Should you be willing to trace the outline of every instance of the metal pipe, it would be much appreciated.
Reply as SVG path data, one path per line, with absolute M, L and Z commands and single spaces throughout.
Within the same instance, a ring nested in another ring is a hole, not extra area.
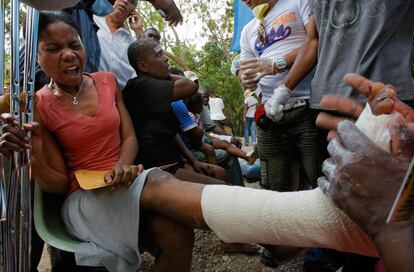
M 36 62 L 36 58 L 38 31 L 39 12 L 33 8 L 29 7 L 27 11 L 26 26 L 26 41 L 24 67 L 24 76 L 23 83 L 26 93 L 25 111 L 21 119 L 22 124 L 33 122 L 35 82 Z M 30 169 L 31 161 L 31 150 L 27 150 L 23 155 L 23 163 L 21 171 L 21 186 L 20 209 L 20 231 L 19 266 L 19 272 L 30 272 L 30 255 L 32 214 L 31 216 L 31 188 L 30 184 L 31 180 L 31 173 Z M 27 135 L 31 138 L 31 132 Z
M 17 259 L 18 254 L 17 245 L 17 202 L 20 183 L 20 178 L 21 156 L 18 152 L 14 152 L 14 154 L 10 156 L 10 171 L 8 185 L 7 212 L 7 220 L 6 222 L 8 235 L 7 238 L 6 259 L 6 272 L 14 272 L 18 270 L 18 263 Z M 19 26 L 19 0 L 11 0 L 10 3 L 11 25 L 11 69 L 10 112 L 19 123 L 21 127 L 20 108 L 20 80 L 19 57 Z

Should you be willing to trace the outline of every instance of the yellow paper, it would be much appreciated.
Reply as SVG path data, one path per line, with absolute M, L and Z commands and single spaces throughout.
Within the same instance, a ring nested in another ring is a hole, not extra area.
M 98 171 L 90 170 L 77 170 L 79 171 L 75 171 L 75 175 L 79 184 L 82 189 L 86 190 L 90 190 L 105 187 L 111 185 L 104 182 L 104 176 L 109 170 Z
M 265 14 L 269 7 L 269 4 L 267 3 L 256 6 L 252 11 L 252 12 L 256 18 L 260 20 L 264 18 L 264 14 Z

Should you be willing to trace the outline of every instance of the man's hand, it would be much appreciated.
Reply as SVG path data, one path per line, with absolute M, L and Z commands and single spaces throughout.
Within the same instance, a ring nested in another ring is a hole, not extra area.
M 331 157 L 323 163 L 323 171 L 326 177 L 321 177 L 318 181 L 320 186 L 325 193 L 332 198 L 336 205 L 342 209 L 363 229 L 374 238 L 386 224 L 386 219 L 408 168 L 410 162 L 404 157 L 396 157 L 384 151 L 356 128 L 354 124 L 348 121 L 344 121 L 339 123 L 337 128 L 338 136 L 328 144 L 328 151 Z
M 175 26 L 179 23 L 183 21 L 183 18 L 180 11 L 173 0 L 149 0 L 149 2 L 151 2 L 155 9 L 160 10 L 162 10 L 168 14 L 165 18 L 165 20 L 171 25 Z
M 24 124 L 24 131 L 19 128 L 18 122 L 11 114 L 7 113 L 0 114 L 0 118 L 2 125 L 2 134 L 0 138 L 0 152 L 5 156 L 10 156 L 14 151 L 18 152 L 22 152 L 27 149 L 31 149 L 30 139 L 27 134 L 28 131 L 34 131 L 39 127 L 38 123 L 34 122 L 31 124 Z
M 288 89 L 285 85 L 281 85 L 273 91 L 273 95 L 272 96 L 265 104 L 265 110 L 266 114 L 272 121 L 276 122 L 280 121 L 283 115 L 283 109 L 287 102 L 290 97 L 290 89 Z
M 242 142 L 237 138 L 233 136 L 232 136 L 230 140 L 230 143 L 241 149 L 242 145 Z
M 135 10 L 131 12 L 129 19 L 129 24 L 131 28 L 135 33 L 137 38 L 142 37 L 144 33 L 143 25 L 141 17 L 139 13 Z
M 323 109 L 332 110 L 342 114 L 348 117 L 337 117 L 323 112 L 318 115 L 316 122 L 317 126 L 325 129 L 329 129 L 328 140 L 333 139 L 336 135 L 335 129 L 338 123 L 346 119 L 349 120 L 356 120 L 362 112 L 364 108 L 359 102 L 350 98 L 344 98 L 336 96 L 326 95 L 321 100 L 320 104 Z M 347 74 L 344 78 L 345 82 L 352 87 L 368 97 L 376 83 L 373 82 L 362 76 L 355 74 Z M 394 106 L 394 110 L 400 113 L 408 123 L 414 122 L 414 110 L 407 105 L 396 99 Z
M 276 74 L 277 72 L 274 65 L 274 61 L 270 59 L 266 58 L 250 58 L 248 59 L 241 60 L 239 73 L 240 75 L 242 84 L 248 89 L 255 90 L 259 81 L 263 76 Z

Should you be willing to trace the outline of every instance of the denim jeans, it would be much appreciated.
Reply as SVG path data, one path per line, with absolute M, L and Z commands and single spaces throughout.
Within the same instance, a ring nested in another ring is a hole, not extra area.
M 225 151 L 220 149 L 216 149 L 215 151 L 217 160 L 218 161 L 218 165 L 224 168 L 227 172 L 228 181 L 230 184 L 244 187 L 244 182 L 242 173 L 238 159 L 236 157 L 232 156 Z M 193 154 L 197 159 L 198 160 L 202 162 L 206 162 L 206 158 L 204 154 L 200 151 L 196 150 L 193 150 Z
M 291 164 L 294 159 L 298 161 L 305 179 L 314 189 L 317 185 L 317 178 L 322 175 L 321 168 L 324 155 L 323 151 L 324 145 L 323 132 L 315 126 L 315 120 L 318 112 L 309 108 L 308 106 L 303 106 L 285 111 L 281 120 L 277 123 L 271 122 L 269 128 L 264 130 L 257 128 L 260 161 L 261 165 L 261 186 L 266 189 L 277 191 L 291 191 Z
M 256 135 L 254 118 L 246 117 L 245 125 L 244 130 L 244 134 L 245 142 L 246 146 L 249 142 L 249 135 L 250 135 L 252 139 L 252 143 L 254 146 L 257 142 L 256 139 Z

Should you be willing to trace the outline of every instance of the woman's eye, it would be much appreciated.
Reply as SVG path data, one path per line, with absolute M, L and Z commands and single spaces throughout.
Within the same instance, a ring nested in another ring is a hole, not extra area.
M 74 44 L 70 47 L 73 49 L 78 50 L 82 48 L 82 45 L 80 44 Z
M 60 49 L 57 47 L 50 47 L 45 49 L 47 50 L 45 51 L 52 52 L 56 52 Z

